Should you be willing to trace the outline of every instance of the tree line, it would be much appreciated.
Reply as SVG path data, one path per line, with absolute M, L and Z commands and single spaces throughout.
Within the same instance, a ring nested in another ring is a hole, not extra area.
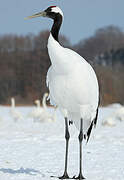
M 41 99 L 44 92 L 48 91 L 46 84 L 46 74 L 48 69 L 50 65 L 50 62 L 47 50 L 47 41 L 49 34 L 48 30 L 40 32 L 38 35 L 30 34 L 23 36 L 19 36 L 10 34 L 8 35 L 0 36 L 0 104 L 9 104 L 11 96 L 15 97 L 18 104 L 32 104 L 35 99 Z M 104 105 L 110 103 L 118 102 L 124 104 L 124 95 L 123 91 L 124 85 L 124 70 L 123 72 L 124 64 L 124 32 L 120 28 L 113 26 L 109 26 L 97 30 L 93 36 L 86 39 L 81 40 L 78 44 L 74 45 L 71 44 L 67 37 L 60 35 L 60 42 L 64 47 L 68 47 L 74 50 L 84 57 L 87 61 L 93 65 L 98 76 L 100 87 L 101 104 Z

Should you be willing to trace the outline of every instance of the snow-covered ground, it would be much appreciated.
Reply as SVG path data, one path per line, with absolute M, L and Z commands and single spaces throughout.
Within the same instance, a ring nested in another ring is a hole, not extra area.
M 10 107 L 6 107 L 0 106 L 0 180 L 51 180 L 58 179 L 49 176 L 60 176 L 63 174 L 64 164 L 65 143 L 64 134 L 64 122 L 61 114 L 57 110 L 57 118 L 56 122 L 47 122 L 45 123 L 33 122 L 33 120 L 27 118 L 27 114 L 32 111 L 33 107 L 17 107 L 18 110 L 24 115 L 24 119 L 16 122 L 12 119 L 10 112 Z M 84 171 L 84 175 L 87 180 L 124 180 L 124 121 L 115 120 L 115 124 L 112 126 L 103 126 L 102 123 L 107 117 L 115 112 L 119 107 L 119 105 L 111 105 L 111 106 L 100 108 L 98 121 L 97 128 L 93 132 L 88 145 L 84 144 L 83 157 L 84 155 L 83 163 Z M 69 149 L 69 155 L 68 172 L 71 177 L 78 174 L 79 155 L 78 138 L 78 132 L 74 125 L 71 125 L 69 128 L 71 133 L 71 137 Z M 53 112 L 52 108 L 48 108 L 51 113 Z

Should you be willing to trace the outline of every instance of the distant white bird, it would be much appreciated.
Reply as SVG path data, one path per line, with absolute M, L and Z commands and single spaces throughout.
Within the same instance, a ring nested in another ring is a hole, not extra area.
M 15 107 L 15 99 L 13 98 L 11 98 L 11 110 L 10 111 L 11 115 L 15 122 L 19 120 L 22 120 L 23 118 L 23 117 L 22 113 L 18 111 Z
M 80 167 L 79 176 L 76 178 L 74 175 L 73 179 L 84 179 L 82 172 L 82 141 L 85 135 L 88 141 L 92 128 L 96 124 L 98 112 L 99 96 L 99 90 L 97 78 L 95 73 L 93 69 L 89 63 L 77 53 L 70 49 L 62 47 L 59 43 L 58 38 L 60 27 L 62 23 L 63 17 L 63 13 L 60 8 L 55 6 L 51 6 L 44 11 L 33 15 L 26 18 L 28 19 L 41 16 L 50 18 L 54 21 L 48 41 L 48 51 L 51 62 L 51 65 L 48 71 L 47 76 L 47 83 L 49 87 L 50 95 L 50 100 L 53 105 L 57 105 L 63 114 L 65 121 L 65 131 L 66 145 L 65 166 L 65 170 L 63 176 L 59 179 L 68 179 L 69 177 L 67 171 L 68 148 L 68 144 L 70 136 L 68 128 L 68 119 L 73 121 L 80 131 L 79 135 L 80 153 Z
M 55 122 L 56 120 L 56 109 L 55 107 L 53 113 L 50 113 L 47 109 L 43 109 L 43 111 L 39 119 L 39 122 Z
M 28 114 L 28 118 L 32 118 L 34 121 L 34 122 L 38 120 L 39 120 L 40 117 L 42 113 L 43 109 L 40 105 L 40 100 L 36 100 L 33 102 L 37 105 L 36 106 L 33 110 L 33 111 Z
M 56 119 L 56 109 L 53 113 L 53 114 L 49 112 L 47 107 L 46 102 L 48 95 L 48 93 L 44 93 L 42 101 L 42 106 L 41 108 L 40 100 L 35 100 L 35 103 L 37 107 L 30 113 L 29 113 L 28 117 L 33 118 L 34 122 L 54 122 Z
M 117 107 L 112 114 L 111 114 L 106 118 L 105 119 L 104 121 L 103 119 L 102 125 L 113 126 L 115 126 L 117 122 L 117 120 L 122 121 L 124 120 L 124 108 L 122 105 L 121 107 Z
M 42 106 L 44 110 L 47 110 L 47 107 L 46 102 L 48 97 L 48 93 L 44 93 L 42 100 Z
M 118 108 L 115 112 L 114 114 L 116 119 L 121 120 L 119 121 L 124 121 L 124 107 L 120 107 L 122 108 Z
M 49 112 L 47 107 L 46 102 L 48 95 L 48 93 L 45 93 L 43 97 L 42 104 L 42 113 L 41 113 L 39 118 L 39 122 L 55 122 L 56 120 L 56 108 L 55 108 L 53 113 L 51 113 Z
M 111 116 L 107 117 L 104 121 L 103 119 L 102 125 L 104 126 L 108 126 L 112 127 L 116 125 L 116 122 L 114 117 Z

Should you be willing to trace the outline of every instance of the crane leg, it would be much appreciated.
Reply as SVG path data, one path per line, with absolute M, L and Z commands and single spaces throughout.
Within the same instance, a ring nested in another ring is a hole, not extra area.
M 68 148 L 70 136 L 68 128 L 68 121 L 66 117 L 65 120 L 65 135 L 66 143 L 66 147 L 65 160 L 65 167 L 63 176 L 59 177 L 59 179 L 70 179 L 72 178 L 69 178 L 67 171 L 67 167 L 68 157 Z
M 74 177 L 76 176 L 72 177 L 75 179 L 79 179 L 80 180 L 85 179 L 82 173 L 82 143 L 84 135 L 83 134 L 83 120 L 81 117 L 80 124 L 80 132 L 78 137 L 79 141 L 80 149 L 80 165 L 79 163 L 80 167 L 79 173 L 78 177 Z

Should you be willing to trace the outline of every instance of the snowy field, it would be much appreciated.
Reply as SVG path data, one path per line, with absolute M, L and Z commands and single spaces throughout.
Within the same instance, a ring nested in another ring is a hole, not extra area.
M 18 120 L 16 123 L 11 116 L 10 111 L 10 107 L 0 106 L 0 180 L 53 180 L 58 178 L 53 178 L 50 176 L 60 176 L 63 174 L 64 164 L 65 143 L 64 134 L 64 122 L 62 116 L 57 109 L 57 120 L 54 122 L 43 122 L 45 123 L 33 122 L 32 118 L 27 118 L 27 114 L 32 111 L 33 107 L 17 107 L 16 109 L 20 111 L 23 114 L 24 118 L 23 120 Z M 113 115 L 116 110 L 121 107 L 118 105 L 112 105 L 104 108 L 100 108 L 98 121 L 97 128 L 93 132 L 88 145 L 84 145 L 83 153 L 84 157 L 83 161 L 84 165 L 84 175 L 87 180 L 124 180 L 124 121 L 112 117 L 110 125 L 102 125 L 109 115 Z M 79 155 L 78 138 L 78 130 L 72 125 L 69 127 L 71 135 L 69 150 L 69 155 L 68 172 L 71 177 L 78 174 Z M 52 114 L 53 109 L 49 107 L 49 110 Z

